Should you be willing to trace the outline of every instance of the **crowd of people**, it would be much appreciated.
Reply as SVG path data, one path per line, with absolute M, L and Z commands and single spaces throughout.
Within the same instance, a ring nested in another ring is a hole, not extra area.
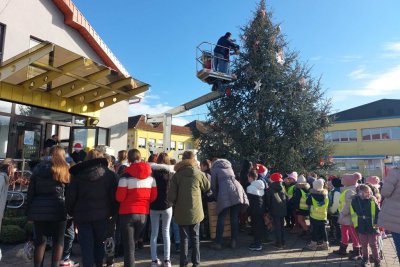
M 233 166 L 228 160 L 220 158 L 198 162 L 193 152 L 185 151 L 180 162 L 175 162 L 165 153 L 151 156 L 146 163 L 137 149 L 119 151 L 117 160 L 103 152 L 95 149 L 88 151 L 83 159 L 82 146 L 75 147 L 75 162 L 66 160 L 65 150 L 56 144 L 50 148 L 50 155 L 35 166 L 29 183 L 26 212 L 28 219 L 34 226 L 33 240 L 34 244 L 34 267 L 42 267 L 48 236 L 52 241 L 51 267 L 78 265 L 69 258 L 76 232 L 81 251 L 82 267 L 103 266 L 104 260 L 108 266 L 114 265 L 114 257 L 123 256 L 125 266 L 135 266 L 135 250 L 140 249 L 147 233 L 150 241 L 151 266 L 171 266 L 171 242 L 175 243 L 175 251 L 180 253 L 180 266 L 200 266 L 200 238 L 210 238 L 208 202 L 216 202 L 216 237 L 210 247 L 215 250 L 223 249 L 225 219 L 229 213 L 230 231 L 229 248 L 235 249 L 238 245 L 238 232 L 249 224 L 254 240 L 247 248 L 252 251 L 262 251 L 263 244 L 270 243 L 277 250 L 286 246 L 285 228 L 289 228 L 290 233 L 305 239 L 305 250 L 328 250 L 332 244 L 339 245 L 339 249 L 332 252 L 341 257 L 348 256 L 350 260 L 361 260 L 361 265 L 366 266 L 370 262 L 379 267 L 383 256 L 382 243 L 387 233 L 391 233 L 398 255 L 400 250 L 400 169 L 393 168 L 383 180 L 376 176 L 364 177 L 359 173 L 345 174 L 340 177 L 319 177 L 312 173 L 303 175 L 293 171 L 287 174 L 276 172 L 270 173 L 264 165 L 244 161 L 239 174 L 235 174 Z M 5 160 L 0 167 L 0 191 L 7 187 L 7 181 L 15 168 L 12 160 Z M 163 262 L 157 256 L 157 243 L 162 235 Z M 3 213 L 5 203 L 4 194 L 0 194 L 0 217 Z M 347 251 L 351 239 L 353 251 Z M 192 255 L 189 259 L 189 247 Z

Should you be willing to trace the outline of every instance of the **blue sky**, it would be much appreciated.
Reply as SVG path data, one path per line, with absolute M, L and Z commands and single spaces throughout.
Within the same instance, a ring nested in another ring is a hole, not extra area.
M 246 25 L 252 17 L 259 0 L 169 0 L 126 0 L 114 1 L 98 0 L 94 1 L 74 0 L 74 2 L 133 77 L 148 83 L 152 86 L 143 101 L 130 107 L 130 116 L 142 113 L 156 114 L 209 92 L 210 86 L 197 79 L 195 73 L 195 47 L 203 41 L 214 42 L 227 31 L 232 32 L 234 38 L 238 39 L 240 27 Z M 399 98 L 400 84 L 400 1 L 396 0 L 374 1 L 370 0 L 332 0 L 328 1 L 314 0 L 266 0 L 267 7 L 274 12 L 273 21 L 281 24 L 281 30 L 285 35 L 291 49 L 298 51 L 302 62 L 306 62 L 312 67 L 314 78 L 322 77 L 322 85 L 326 92 L 326 96 L 332 98 L 333 112 L 342 110 L 383 98 Z M 207 109 L 204 105 L 173 119 L 177 125 L 196 119 L 203 119 Z

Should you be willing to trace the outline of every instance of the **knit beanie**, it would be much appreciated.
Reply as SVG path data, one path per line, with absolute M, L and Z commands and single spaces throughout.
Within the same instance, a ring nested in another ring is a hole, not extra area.
M 314 181 L 313 184 L 313 189 L 317 191 L 320 191 L 324 190 L 324 180 L 322 179 L 318 179 Z
M 342 183 L 345 187 L 346 186 L 356 185 L 358 180 L 359 180 L 358 175 L 350 174 L 344 174 L 342 178 Z
M 300 183 L 298 184 L 303 183 L 305 183 L 303 184 L 307 183 L 307 182 L 306 178 L 302 175 L 300 175 L 299 177 L 298 175 L 297 183 Z
M 297 182 L 298 177 L 298 173 L 294 171 L 292 173 L 288 174 L 288 178 L 292 178 L 293 180 Z
M 331 181 L 331 182 L 333 186 L 333 187 L 338 188 L 342 186 L 341 180 L 338 178 L 333 178 Z

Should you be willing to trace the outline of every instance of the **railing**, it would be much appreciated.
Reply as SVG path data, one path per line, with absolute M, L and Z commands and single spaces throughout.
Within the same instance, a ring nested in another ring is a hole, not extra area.
M 228 65 L 226 74 L 231 74 L 230 65 L 230 60 L 228 59 L 223 58 L 215 56 L 213 52 L 216 46 L 224 48 L 229 50 L 229 54 L 234 54 L 235 52 L 234 50 L 227 47 L 222 46 L 218 45 L 208 42 L 201 42 L 196 48 L 196 71 L 198 72 L 204 69 L 208 69 L 212 71 L 217 71 L 215 67 L 215 59 L 219 59 L 222 60 L 227 61 L 227 65 Z
M 7 194 L 7 203 L 6 207 L 12 209 L 16 209 L 20 208 L 24 205 L 26 196 L 26 194 L 21 192 L 13 191 L 8 191 Z

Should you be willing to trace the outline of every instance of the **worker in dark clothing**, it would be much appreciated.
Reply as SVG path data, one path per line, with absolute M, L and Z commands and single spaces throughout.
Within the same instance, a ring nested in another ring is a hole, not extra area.
M 59 144 L 58 135 L 52 135 L 52 137 L 46 140 L 44 144 L 44 149 L 49 148 L 50 148 L 55 145 Z
M 228 73 L 229 58 L 230 54 L 230 50 L 234 50 L 236 53 L 239 49 L 239 46 L 232 41 L 231 38 L 231 34 L 232 33 L 228 32 L 218 40 L 217 44 L 214 49 L 214 70 L 220 72 L 224 73 Z
M 74 151 L 71 156 L 74 162 L 77 163 L 81 162 L 85 160 L 87 154 L 83 149 L 82 145 L 80 143 L 76 143 L 74 146 Z

